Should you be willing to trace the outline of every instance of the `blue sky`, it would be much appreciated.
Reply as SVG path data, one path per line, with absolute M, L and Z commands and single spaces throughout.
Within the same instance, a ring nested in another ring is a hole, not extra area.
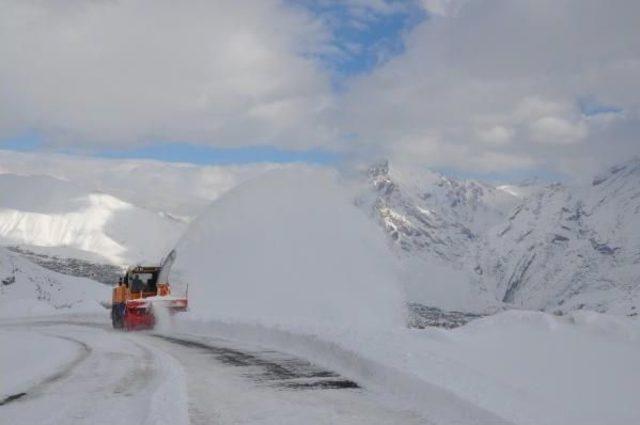
M 334 90 L 341 91 L 349 78 L 369 72 L 380 64 L 403 51 L 403 35 L 426 17 L 419 5 L 410 0 L 401 0 L 395 2 L 399 10 L 393 13 L 380 13 L 370 10 L 363 14 L 353 10 L 340 1 L 286 0 L 292 7 L 303 8 L 322 20 L 332 33 L 332 43 L 336 53 L 315 56 L 318 63 L 330 73 Z M 295 162 L 304 162 L 316 164 L 330 164 L 338 162 L 341 157 L 336 153 L 317 149 L 301 151 L 285 150 L 269 146 L 250 146 L 238 148 L 219 148 L 196 145 L 188 141 L 168 143 L 151 143 L 142 148 L 87 152 L 91 155 L 112 158 L 143 158 L 174 162 L 186 162 L 198 164 L 212 164 L 219 165 L 270 162 L 280 163 Z M 0 139 L 0 149 L 27 151 L 50 150 L 39 134 L 30 132 L 16 137 Z M 55 150 L 61 153 L 78 153 L 70 150 Z
M 187 143 L 166 143 L 151 145 L 147 147 L 126 151 L 102 151 L 97 153 L 98 156 L 113 158 L 148 158 L 171 162 L 184 162 L 203 165 L 211 164 L 222 165 L 258 163 L 280 163 L 303 162 L 322 165 L 332 164 L 339 161 L 339 156 L 331 152 L 319 150 L 293 151 L 280 149 L 268 146 L 252 146 L 240 148 L 217 148 L 195 145 Z
M 614 113 L 620 113 L 624 111 L 621 108 L 614 106 L 602 103 L 594 96 L 584 96 L 578 100 L 578 105 L 582 113 L 587 116 L 593 116 L 601 114 Z
M 241 148 L 218 148 L 193 144 L 187 142 L 152 143 L 145 147 L 125 150 L 101 150 L 87 153 L 68 149 L 60 149 L 53 151 L 57 153 L 74 154 L 81 153 L 99 157 L 119 159 L 151 159 L 169 162 L 183 162 L 204 165 L 223 165 L 261 163 L 283 163 L 302 162 L 320 165 L 329 165 L 337 163 L 340 159 L 339 155 L 333 152 L 320 150 L 307 150 L 301 151 L 285 150 L 269 146 L 249 146 Z M 0 149 L 24 152 L 45 150 L 52 151 L 42 143 L 41 138 L 36 134 L 26 134 L 19 137 L 0 140 Z
M 303 7 L 322 19 L 331 30 L 333 35 L 333 44 L 341 54 L 331 54 L 317 57 L 332 74 L 334 85 L 337 89 L 341 89 L 343 84 L 349 77 L 369 72 L 380 64 L 404 51 L 403 36 L 415 26 L 426 18 L 424 10 L 420 5 L 410 0 L 389 2 L 398 8 L 394 11 L 382 12 L 371 9 L 361 8 L 350 6 L 348 2 L 335 1 L 289 0 L 292 4 Z

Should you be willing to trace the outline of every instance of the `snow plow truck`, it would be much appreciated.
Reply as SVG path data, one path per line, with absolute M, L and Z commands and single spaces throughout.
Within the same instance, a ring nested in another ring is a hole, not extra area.
M 159 266 L 146 266 L 138 265 L 129 267 L 113 290 L 112 309 L 111 316 L 113 327 L 117 329 L 131 330 L 152 329 L 155 325 L 159 314 L 167 314 L 171 315 L 180 312 L 186 311 L 188 307 L 188 286 L 186 296 L 180 297 L 173 295 L 168 280 L 169 271 L 176 256 L 175 250 L 171 252 Z

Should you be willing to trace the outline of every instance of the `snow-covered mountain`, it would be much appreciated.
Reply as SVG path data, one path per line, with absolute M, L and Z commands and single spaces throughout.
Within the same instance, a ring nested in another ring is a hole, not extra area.
M 12 317 L 26 315 L 73 311 L 103 311 L 99 304 L 110 302 L 110 287 L 91 280 L 64 275 L 43 268 L 30 262 L 20 255 L 0 247 L 0 317 Z
M 401 273 L 411 302 L 442 308 L 478 313 L 497 308 L 510 307 L 565 311 L 582 308 L 633 315 L 637 306 L 640 266 L 640 160 L 636 159 L 612 168 L 585 187 L 571 187 L 560 184 L 543 186 L 540 182 L 497 186 L 478 181 L 457 179 L 426 170 L 394 168 L 384 161 L 368 169 L 364 186 L 360 186 L 357 203 L 377 220 L 389 236 L 390 245 L 401 262 Z M 144 208 L 154 196 L 135 187 L 124 200 L 111 193 L 90 190 L 75 180 L 84 174 L 71 174 L 71 179 L 58 179 L 51 176 L 0 174 L 0 245 L 18 246 L 39 255 L 79 258 L 93 262 L 128 263 L 158 260 L 182 235 L 188 224 L 154 208 L 167 204 L 177 186 L 165 191 L 160 179 L 152 192 L 165 192 L 153 209 Z M 198 185 L 210 178 L 202 175 L 175 202 L 175 211 L 197 214 L 210 190 Z M 9 158 L 3 168 L 27 172 L 30 158 Z M 49 171 L 68 168 L 57 163 L 70 159 L 58 158 Z M 127 187 L 123 182 L 131 175 L 125 173 L 115 189 Z M 155 175 L 147 169 L 152 164 L 145 164 L 144 174 Z M 139 192 L 141 204 L 134 202 Z
M 425 170 L 405 172 L 395 169 L 390 169 L 389 163 L 385 161 L 369 169 L 370 182 L 376 194 L 373 207 L 375 212 L 397 245 L 407 252 L 419 252 L 425 255 L 434 255 L 448 262 L 462 264 L 471 251 L 473 244 L 488 228 L 502 221 L 509 210 L 517 204 L 520 199 L 509 191 L 500 189 L 485 183 L 474 181 L 461 181 Z
M 559 184 L 551 185 L 541 192 L 525 200 L 504 223 L 492 229 L 479 249 L 480 265 L 485 272 L 485 284 L 494 286 L 496 296 L 506 302 L 520 307 L 564 311 L 584 308 L 632 315 L 636 312 L 640 294 L 640 161 L 636 159 L 612 168 L 606 173 L 595 178 L 590 186 L 572 189 Z
M 0 245 L 16 245 L 68 257 L 74 257 L 119 264 L 142 261 L 158 261 L 177 240 L 185 227 L 185 223 L 137 206 L 108 194 L 88 191 L 74 184 L 47 176 L 0 174 Z
M 390 167 L 388 162 L 384 161 L 368 169 L 368 185 L 373 191 L 373 198 L 363 195 L 359 201 L 360 205 L 370 212 L 390 236 L 391 246 L 401 263 L 402 279 L 410 302 L 415 302 L 443 309 L 482 313 L 500 308 L 501 302 L 486 288 L 474 262 L 476 247 L 488 229 L 504 220 L 507 214 L 521 199 L 509 191 L 503 190 L 482 182 L 457 180 L 428 170 L 403 170 Z
M 371 210 L 388 233 L 397 254 L 407 264 L 423 263 L 422 267 L 411 266 L 406 268 L 412 298 L 422 303 L 441 306 L 444 292 L 465 294 L 464 286 L 483 295 L 472 301 L 466 292 L 466 301 L 457 303 L 463 309 L 476 309 L 474 304 L 485 305 L 488 298 L 498 306 L 564 311 L 582 308 L 633 315 L 637 309 L 640 286 L 640 160 L 635 159 L 612 168 L 587 187 L 567 187 L 558 183 L 543 187 L 538 183 L 494 187 L 485 183 L 458 180 L 429 172 L 409 173 L 410 178 L 382 163 L 369 169 L 369 180 L 375 195 L 374 200 L 363 205 Z

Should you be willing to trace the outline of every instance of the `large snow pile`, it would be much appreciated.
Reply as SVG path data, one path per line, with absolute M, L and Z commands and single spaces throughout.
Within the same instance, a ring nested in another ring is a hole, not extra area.
M 43 268 L 30 262 L 17 254 L 0 247 L 0 318 L 5 318 L 42 315 L 64 312 L 107 312 L 100 304 L 110 301 L 111 291 L 109 287 L 89 279 L 67 276 Z
M 0 243 L 7 245 L 21 245 L 36 249 L 40 247 L 62 249 L 66 255 L 94 260 L 98 258 L 112 263 L 124 263 L 144 261 L 158 261 L 177 240 L 185 227 L 182 223 L 141 208 L 104 193 L 90 192 L 70 183 L 47 176 L 22 176 L 0 173 Z
M 373 328 L 401 326 L 405 318 L 403 297 L 397 282 L 396 269 L 381 232 L 353 203 L 353 195 L 339 183 L 337 175 L 330 171 L 317 169 L 275 171 L 241 185 L 218 200 L 191 225 L 177 247 L 178 256 L 172 279 L 190 282 L 190 305 L 195 315 L 270 324 L 306 326 L 326 325 L 344 327 Z

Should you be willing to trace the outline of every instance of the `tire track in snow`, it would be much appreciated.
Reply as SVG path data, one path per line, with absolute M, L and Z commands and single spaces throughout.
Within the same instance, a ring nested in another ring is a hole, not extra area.
M 131 395 L 148 386 L 153 378 L 153 355 L 150 349 L 134 342 L 133 344 L 137 346 L 143 353 L 141 357 L 137 357 L 133 359 L 135 366 L 130 368 L 127 372 L 123 374 L 123 379 L 113 388 L 112 393 L 117 394 Z M 111 355 L 116 363 L 127 355 L 117 353 Z
M 423 416 L 413 411 L 392 406 L 335 372 L 316 366 L 303 358 L 277 351 L 263 349 L 260 345 L 246 344 L 226 339 L 177 334 L 165 335 L 177 341 L 168 340 L 146 332 L 129 333 L 115 332 L 98 323 L 61 320 L 57 323 L 27 324 L 32 330 L 41 330 L 84 341 L 92 350 L 87 359 L 67 374 L 41 389 L 41 395 L 6 405 L 2 413 L 14 423 L 50 425 L 110 424 L 179 425 L 192 424 L 311 425 L 315 424 L 384 425 L 393 423 L 411 425 L 428 423 Z
M 0 407 L 11 402 L 20 400 L 23 401 L 36 396 L 41 392 L 43 388 L 65 378 L 79 365 L 88 358 L 92 350 L 90 346 L 79 340 L 67 336 L 63 336 L 47 332 L 37 332 L 40 334 L 50 337 L 65 340 L 81 348 L 75 358 L 60 369 L 24 391 L 19 393 L 10 395 L 4 399 L 0 401 Z
M 230 366 L 244 368 L 244 375 L 256 381 L 272 383 L 279 388 L 295 390 L 332 389 L 353 389 L 360 388 L 356 382 L 342 377 L 336 373 L 319 367 L 305 360 L 271 350 L 250 352 L 216 344 L 218 345 L 172 336 L 154 334 L 153 336 L 178 345 L 203 351 L 211 354 L 217 361 Z
M 260 346 L 219 338 L 187 334 L 139 334 L 149 343 L 178 361 L 185 373 L 189 420 L 192 425 L 228 424 L 241 425 L 313 425 L 318 424 L 385 425 L 392 424 L 413 425 L 430 423 L 421 414 L 399 407 L 390 405 L 383 400 L 374 396 L 353 382 L 332 371 L 319 367 L 304 359 L 282 352 L 264 349 Z
M 23 397 L 24 396 L 28 395 L 27 394 L 26 392 L 19 392 L 21 393 L 12 394 L 8 396 L 1 400 L 0 401 L 0 406 L 4 405 L 12 401 L 14 401 Z
M 82 347 L 81 355 L 39 384 L 30 388 L 27 395 L 12 398 L 12 402 L 2 407 L 0 424 L 78 425 L 91 424 L 127 424 L 164 425 L 168 416 L 162 406 L 167 394 L 171 394 L 171 386 L 167 381 L 178 375 L 165 372 L 169 362 L 162 353 L 155 353 L 154 348 L 138 342 L 137 338 L 124 333 L 107 331 L 94 324 L 79 324 L 75 321 L 62 324 L 43 324 L 25 323 L 25 331 L 37 333 L 74 342 Z M 171 425 L 181 425 L 187 422 L 171 421 Z

